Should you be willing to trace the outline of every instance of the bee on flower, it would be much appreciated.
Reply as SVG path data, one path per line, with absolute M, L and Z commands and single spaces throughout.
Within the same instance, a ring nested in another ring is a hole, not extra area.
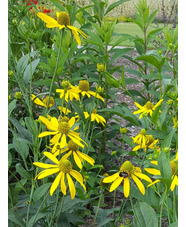
M 125 161 L 118 172 L 114 174 L 103 179 L 103 183 L 108 183 L 113 182 L 111 186 L 109 191 L 111 192 L 115 190 L 122 182 L 124 182 L 123 187 L 124 196 L 127 198 L 129 196 L 130 190 L 130 177 L 133 179 L 137 186 L 140 192 L 144 195 L 145 193 L 145 188 L 143 184 L 138 178 L 145 180 L 151 183 L 152 181 L 148 176 L 142 173 L 141 174 L 141 169 L 138 167 L 134 167 L 132 163 L 129 161 Z

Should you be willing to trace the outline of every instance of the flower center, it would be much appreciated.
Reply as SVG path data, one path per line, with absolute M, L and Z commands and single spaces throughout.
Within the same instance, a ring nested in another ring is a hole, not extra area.
M 57 16 L 57 20 L 58 24 L 67 26 L 70 25 L 70 17 L 68 13 L 64 12 L 60 12 Z
M 61 117 L 59 121 L 60 123 L 63 122 L 67 122 L 68 123 L 69 122 L 69 118 L 65 116 L 63 117 Z
M 58 131 L 63 134 L 67 134 L 66 135 L 69 133 L 70 129 L 70 127 L 68 123 L 66 122 L 60 122 L 58 125 Z
M 154 142 L 155 139 L 154 139 L 152 135 L 149 135 L 148 138 L 147 145 L 149 145 Z
M 77 151 L 79 147 L 76 143 L 71 140 L 68 142 L 68 148 L 73 151 Z
M 85 92 L 89 91 L 89 82 L 85 80 L 81 80 L 80 82 L 79 80 L 79 89 L 82 91 L 87 91 Z
M 174 175 L 177 169 L 178 164 L 177 161 L 178 160 L 172 160 L 170 163 L 172 170 L 172 175 Z M 175 174 L 178 175 L 178 172 Z
M 144 129 L 142 129 L 139 134 L 144 135 L 146 135 L 146 130 Z
M 131 172 L 133 169 L 134 168 L 131 162 L 129 161 L 125 161 L 121 167 L 120 170 L 128 172 Z
M 92 112 L 92 113 L 97 114 L 97 109 L 94 109 Z
M 65 173 L 69 173 L 72 169 L 72 165 L 70 161 L 66 159 L 64 160 L 60 160 L 58 164 L 58 166 L 60 170 L 61 171 Z
M 55 98 L 51 97 L 50 98 L 49 104 L 55 105 L 54 104 L 54 99 Z M 46 96 L 46 98 L 42 101 L 47 105 L 49 97 L 50 96 Z
M 146 108 L 148 109 L 152 109 L 153 107 L 153 105 L 149 100 L 146 104 Z

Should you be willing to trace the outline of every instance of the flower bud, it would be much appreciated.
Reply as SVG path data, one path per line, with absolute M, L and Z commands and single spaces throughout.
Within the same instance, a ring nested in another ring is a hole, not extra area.
M 65 89 L 69 89 L 71 84 L 70 83 L 67 79 L 67 81 L 65 80 L 64 79 L 61 83 L 62 87 Z
M 106 71 L 106 65 L 105 65 L 101 63 L 99 63 L 101 64 L 97 63 L 97 70 L 98 72 L 102 72 Z
M 162 53 L 162 51 L 160 50 L 158 50 L 158 54 L 161 55 Z
M 113 156 L 115 156 L 117 152 L 118 151 L 114 151 L 110 154 Z
M 20 92 L 16 92 L 14 97 L 17 99 L 21 99 L 22 95 L 22 93 Z
M 100 86 L 99 87 L 97 86 L 96 85 L 96 89 L 98 93 L 102 93 L 104 90 L 105 89 Z
M 120 133 L 122 134 L 126 134 L 128 130 L 127 128 L 121 128 L 120 126 Z
M 170 152 L 170 148 L 168 147 L 166 147 L 163 149 L 165 153 L 169 153 Z
M 170 99 L 166 102 L 168 105 L 172 105 L 173 104 L 173 100 L 171 99 Z

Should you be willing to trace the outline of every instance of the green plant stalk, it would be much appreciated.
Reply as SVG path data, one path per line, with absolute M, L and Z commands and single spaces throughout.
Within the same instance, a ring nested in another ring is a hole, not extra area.
M 114 218 L 114 212 L 116 200 L 116 189 L 114 192 L 114 198 L 113 205 L 113 209 L 112 218 Z
M 173 191 L 173 218 L 175 223 L 178 219 L 177 218 L 177 214 L 176 209 L 177 211 L 176 206 L 177 208 L 176 197 L 176 186 L 175 189 Z
M 126 200 L 124 199 L 123 199 L 120 209 L 118 213 L 118 215 L 116 220 L 114 224 L 114 226 L 118 226 L 117 223 L 118 225 L 118 220 L 119 222 L 122 216 L 125 205 L 127 201 L 127 198 Z
M 60 115 L 62 118 L 63 108 L 65 100 L 66 88 L 64 88 L 64 95 L 62 99 L 61 109 L 60 111 Z
M 130 201 L 131 205 L 134 213 L 134 215 L 137 221 L 139 227 L 141 227 L 139 220 L 136 214 L 135 210 L 131 196 L 131 192 L 129 193 Z
M 168 224 L 170 225 L 171 222 L 170 221 L 169 206 L 168 205 L 168 197 L 166 197 L 166 199 L 167 207 L 166 205 L 167 210 Z
M 124 152 L 124 135 L 122 133 L 122 159 L 121 163 L 123 164 Z
M 29 202 L 30 201 L 28 205 L 27 214 L 26 222 L 26 226 L 29 226 L 29 218 L 30 208 L 32 201 L 33 194 L 35 185 L 35 181 L 33 179 L 32 182 L 32 186 L 30 196 Z
M 93 226 L 94 227 L 95 227 L 96 220 L 100 206 L 103 195 L 103 192 L 101 192 L 99 199 L 97 208 L 94 219 Z
M 56 216 L 57 216 L 56 221 L 57 222 L 61 213 L 62 213 L 63 205 L 64 205 L 65 195 L 63 193 L 62 201 L 61 202 L 61 206 L 59 211 Z M 77 181 L 76 180 L 76 182 L 77 182 Z
M 10 187 L 8 183 L 8 195 L 10 199 L 11 207 L 12 208 L 14 208 L 12 196 L 10 189 Z
M 55 218 L 55 216 L 57 208 L 59 197 L 59 190 L 57 190 L 56 194 L 57 192 L 57 196 L 54 210 L 52 217 L 49 224 L 49 227 L 52 226 L 52 223 Z
M 160 219 L 159 224 L 160 222 L 160 227 L 162 226 L 162 215 L 163 207 L 167 193 L 168 189 L 167 190 L 167 185 L 165 185 L 165 190 L 163 199 L 160 210 Z
M 50 86 L 49 94 L 48 103 L 47 101 L 46 113 L 47 111 L 49 106 L 51 93 L 53 85 L 57 70 L 59 60 L 60 54 L 62 43 L 63 36 L 64 32 L 63 28 L 61 31 L 60 39 L 60 43 L 59 47 L 58 52 L 56 63 L 55 69 L 54 72 Z
M 162 97 L 162 91 L 161 78 L 161 71 L 159 69 L 159 79 L 160 93 L 160 100 Z

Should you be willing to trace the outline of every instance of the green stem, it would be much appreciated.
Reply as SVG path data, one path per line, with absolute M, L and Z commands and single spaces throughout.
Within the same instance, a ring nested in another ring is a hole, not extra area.
M 167 193 L 167 186 L 165 185 L 166 188 L 165 189 L 163 200 L 161 205 L 160 212 L 160 219 L 159 224 L 160 222 L 160 227 L 162 226 L 162 215 L 163 207 Z
M 116 189 L 114 192 L 114 198 L 113 205 L 113 209 L 112 218 L 114 218 L 114 212 L 116 200 Z
M 126 202 L 127 202 L 127 198 L 126 200 L 124 199 L 123 199 L 120 209 L 118 213 L 118 214 L 115 224 L 114 222 L 114 226 L 118 226 L 117 223 L 118 225 L 118 221 L 120 221 L 122 217 L 123 212 Z
M 135 217 L 139 227 L 141 227 L 139 220 L 136 214 L 135 210 L 131 196 L 131 192 L 129 193 L 130 201 L 134 214 Z
M 62 44 L 62 40 L 64 31 L 62 28 L 60 38 L 60 43 L 59 47 L 58 52 L 56 63 L 55 69 L 54 72 L 50 86 L 49 94 L 48 103 L 47 101 L 46 113 L 47 111 L 49 106 L 51 93 L 53 85 L 57 70 L 58 66 L 58 65 L 60 54 Z
M 103 193 L 101 193 L 99 199 L 97 208 L 94 219 L 93 226 L 94 227 L 95 227 L 95 224 L 98 213 L 100 206 L 103 195 Z
M 176 206 L 177 208 L 176 195 L 176 186 L 173 191 L 173 218 L 175 223 L 178 219 L 177 218 L 177 214 L 176 209 L 177 211 Z
M 122 162 L 121 162 L 123 165 L 124 152 L 124 135 L 122 133 Z
M 61 203 L 61 206 L 59 211 L 56 216 L 57 216 L 56 222 L 56 224 L 58 220 L 60 215 L 62 212 L 63 207 L 65 198 L 65 197 L 64 193 L 63 195 Z
M 53 214 L 51 220 L 49 224 L 49 227 L 51 226 L 53 221 L 55 218 L 55 216 L 57 208 L 59 196 L 59 191 L 58 189 L 57 194 L 56 202 Z
M 161 79 L 161 71 L 159 71 L 159 79 L 160 93 L 160 100 L 162 97 L 162 92 Z
M 30 196 L 29 202 L 30 201 L 28 205 L 27 214 L 26 222 L 26 226 L 29 226 L 29 218 L 30 208 L 32 201 L 33 194 L 35 185 L 35 181 L 32 181 L 32 186 Z
M 169 210 L 168 201 L 168 196 L 166 199 L 167 207 L 166 205 L 167 211 L 168 223 L 170 226 L 170 216 L 169 212 L 170 214 Z

